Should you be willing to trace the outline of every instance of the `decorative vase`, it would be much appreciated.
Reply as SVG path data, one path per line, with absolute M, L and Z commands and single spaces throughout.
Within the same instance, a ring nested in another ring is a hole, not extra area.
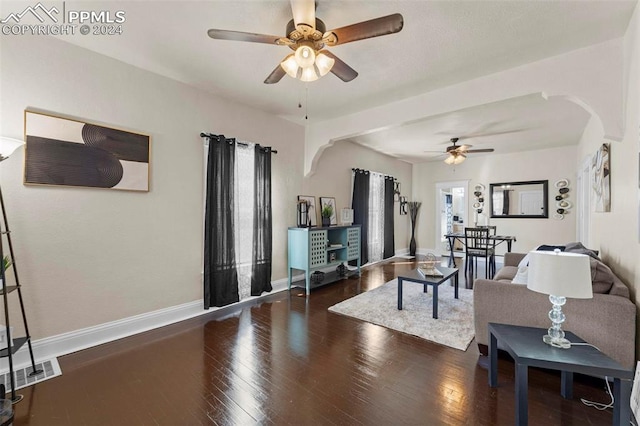
M 327 227 L 330 226 L 330 217 L 322 217 L 322 225 L 323 227 Z
M 409 248 L 410 252 L 409 253 L 410 256 L 415 256 L 416 254 L 416 242 L 414 234 L 414 227 L 412 223 L 412 233 Z
M 410 253 L 409 251 L 410 256 L 415 256 L 416 254 L 415 228 L 417 223 L 417 216 L 419 209 L 421 205 L 421 202 L 410 201 L 408 204 L 411 222 L 411 234 L 410 247 L 409 245 Z

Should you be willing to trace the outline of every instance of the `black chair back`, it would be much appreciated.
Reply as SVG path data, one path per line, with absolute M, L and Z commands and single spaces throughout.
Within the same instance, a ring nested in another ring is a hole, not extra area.
M 486 227 L 478 227 L 474 228 L 465 228 L 465 244 L 467 255 L 482 256 L 488 256 L 490 247 L 492 249 L 492 244 L 489 238 L 489 229 Z
M 497 228 L 497 226 L 493 225 L 484 225 L 480 226 L 477 226 L 477 228 L 485 228 L 489 229 L 489 235 L 496 236 Z

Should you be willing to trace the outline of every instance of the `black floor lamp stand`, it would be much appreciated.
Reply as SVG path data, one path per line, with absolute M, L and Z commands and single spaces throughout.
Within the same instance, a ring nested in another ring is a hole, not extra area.
M 7 347 L 4 349 L 0 350 L 0 357 L 8 357 L 11 388 L 11 399 L 14 404 L 22 400 L 23 395 L 16 395 L 13 359 L 13 355 L 27 342 L 32 366 L 32 370 L 29 376 L 34 376 L 42 373 L 43 371 L 36 368 L 31 341 L 21 290 L 11 237 L 1 188 L 0 186 L 0 205 L 2 212 L 2 223 L 0 223 L 0 277 L 2 281 L 2 287 L 1 292 L 3 297 Z M 10 329 L 9 306 L 8 294 L 17 291 L 26 336 L 13 339 L 13 343 Z M 6 282 L 6 273 L 4 260 L 5 256 L 4 251 L 4 235 L 6 238 L 9 249 L 9 258 L 15 280 L 15 286 L 8 286 Z M 5 396 L 0 394 L 0 398 Z

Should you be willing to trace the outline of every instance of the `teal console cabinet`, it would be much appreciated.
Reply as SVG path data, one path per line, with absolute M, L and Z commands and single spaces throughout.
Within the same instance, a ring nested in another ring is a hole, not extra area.
M 349 226 L 340 226 L 305 228 L 289 227 L 288 232 L 288 285 L 290 291 L 292 282 L 292 270 L 296 269 L 305 271 L 306 294 L 310 294 L 310 273 L 327 267 L 336 266 L 348 261 L 357 260 L 357 273 L 360 274 L 360 240 L 361 236 L 360 225 L 351 225 Z

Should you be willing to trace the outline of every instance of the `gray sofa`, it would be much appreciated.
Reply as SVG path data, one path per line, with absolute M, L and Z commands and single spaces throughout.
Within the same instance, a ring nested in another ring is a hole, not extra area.
M 597 293 L 595 284 L 593 299 L 568 299 L 562 310 L 567 317 L 562 330 L 571 331 L 626 367 L 633 368 L 635 364 L 636 306 L 631 302 L 628 289 L 622 281 L 611 272 L 612 282 L 606 293 Z M 518 264 L 525 254 L 515 253 L 506 253 L 503 268 L 498 271 L 492 280 L 478 279 L 474 282 L 474 305 L 475 337 L 481 352 L 485 354 L 488 341 L 488 323 L 492 322 L 525 326 L 548 328 L 551 324 L 547 316 L 551 306 L 547 295 L 530 291 L 525 285 L 510 283 L 518 271 Z M 594 263 L 592 260 L 592 276 L 594 272 Z

